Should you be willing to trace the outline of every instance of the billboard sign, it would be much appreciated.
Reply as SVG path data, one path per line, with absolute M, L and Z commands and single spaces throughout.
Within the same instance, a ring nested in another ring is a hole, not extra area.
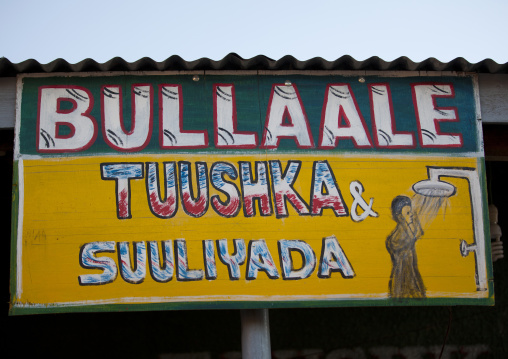
M 168 73 L 25 75 L 18 79 L 12 247 L 11 314 L 75 311 L 285 307 L 316 306 L 493 304 L 493 294 L 482 139 L 476 79 L 474 75 L 417 76 L 400 74 L 363 76 L 344 73 L 254 73 L 230 74 L 217 72 L 204 74 Z

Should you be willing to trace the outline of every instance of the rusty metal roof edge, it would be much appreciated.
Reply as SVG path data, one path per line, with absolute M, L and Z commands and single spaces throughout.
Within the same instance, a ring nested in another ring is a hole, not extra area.
M 303 71 L 309 70 L 316 71 L 442 71 L 465 72 L 496 74 L 508 74 L 508 62 L 500 65 L 491 59 L 486 59 L 476 63 L 471 63 L 460 56 L 448 62 L 442 62 L 434 58 L 428 58 L 420 62 L 415 62 L 404 56 L 388 62 L 376 56 L 371 57 L 360 62 L 347 54 L 333 61 L 329 61 L 317 56 L 302 62 L 289 54 L 275 61 L 263 55 L 245 59 L 234 53 L 230 53 L 220 60 L 212 60 L 208 58 L 202 58 L 191 61 L 186 61 L 177 55 L 173 55 L 161 62 L 145 57 L 133 62 L 129 62 L 120 57 L 115 57 L 104 63 L 100 63 L 90 58 L 85 59 L 73 65 L 60 57 L 46 64 L 42 64 L 35 60 L 31 59 L 18 63 L 13 63 L 4 57 L 0 57 L 0 77 L 11 77 L 19 74 L 40 73 L 109 72 L 120 71 L 124 72 L 133 71 L 204 71 L 208 70 L 241 71 L 251 70 L 278 71 L 294 70 Z

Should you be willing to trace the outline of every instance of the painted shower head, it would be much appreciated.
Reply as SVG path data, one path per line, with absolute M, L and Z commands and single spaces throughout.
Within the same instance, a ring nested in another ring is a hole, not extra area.
M 430 197 L 450 197 L 456 193 L 456 187 L 449 183 L 444 181 L 438 180 L 433 180 L 429 179 L 427 180 L 423 180 L 418 182 L 413 185 L 413 189 L 415 193 L 425 196 Z
M 420 195 L 431 197 L 449 197 L 455 194 L 457 190 L 456 187 L 449 183 L 441 180 L 441 177 L 446 177 L 466 179 L 469 185 L 469 192 L 471 203 L 471 211 L 474 234 L 474 241 L 470 244 L 461 241 L 460 248 L 460 253 L 467 256 L 471 252 L 475 252 L 476 273 L 475 278 L 478 291 L 488 291 L 487 266 L 485 252 L 485 242 L 482 197 L 482 189 L 477 169 L 472 167 L 443 167 L 427 166 L 429 179 L 418 182 L 413 185 L 413 190 Z

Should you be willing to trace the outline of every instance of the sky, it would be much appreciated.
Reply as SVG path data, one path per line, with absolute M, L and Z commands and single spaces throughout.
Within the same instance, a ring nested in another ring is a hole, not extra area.
M 261 0 L 251 1 L 231 0 L 197 1 L 118 0 L 54 1 L 0 0 L 0 54 L 15 64 L 31 58 L 45 64 L 60 57 L 74 64 L 89 57 L 103 63 L 118 55 L 131 63 L 145 56 L 161 62 L 172 55 L 178 55 L 188 61 L 206 57 L 216 61 L 233 52 L 246 59 L 262 54 L 276 60 L 288 54 L 302 60 L 318 57 L 333 61 L 344 55 L 349 55 L 360 61 L 375 55 L 388 62 L 405 55 L 417 63 L 432 56 L 446 63 L 460 56 L 473 63 L 489 58 L 499 63 L 508 63 L 507 31 L 508 0 L 472 1 L 468 0 L 382 1 L 342 1 Z

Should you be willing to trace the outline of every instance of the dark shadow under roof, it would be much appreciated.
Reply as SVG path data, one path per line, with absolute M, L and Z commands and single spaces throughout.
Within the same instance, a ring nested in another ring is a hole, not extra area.
M 274 60 L 262 55 L 259 55 L 249 59 L 244 59 L 234 53 L 230 53 L 222 59 L 217 61 L 205 58 L 187 62 L 176 54 L 161 62 L 157 62 L 150 58 L 145 57 L 135 62 L 128 62 L 118 56 L 104 63 L 99 63 L 89 58 L 74 64 L 62 59 L 57 59 L 47 64 L 42 64 L 35 60 L 31 59 L 16 64 L 11 62 L 6 58 L 0 58 L 0 77 L 10 77 L 25 73 L 88 72 L 133 71 L 195 71 L 218 70 L 228 71 L 249 70 L 262 70 L 275 71 L 292 70 L 337 71 L 445 71 L 468 72 L 496 74 L 508 74 L 508 63 L 499 64 L 489 58 L 476 63 L 471 63 L 460 57 L 448 62 L 443 63 L 434 58 L 429 58 L 421 62 L 414 62 L 406 57 L 400 57 L 392 61 L 387 62 L 375 56 L 363 61 L 358 61 L 348 55 L 343 56 L 334 61 L 328 61 L 320 57 L 316 57 L 305 61 L 301 61 L 289 55 L 285 56 L 278 60 Z

